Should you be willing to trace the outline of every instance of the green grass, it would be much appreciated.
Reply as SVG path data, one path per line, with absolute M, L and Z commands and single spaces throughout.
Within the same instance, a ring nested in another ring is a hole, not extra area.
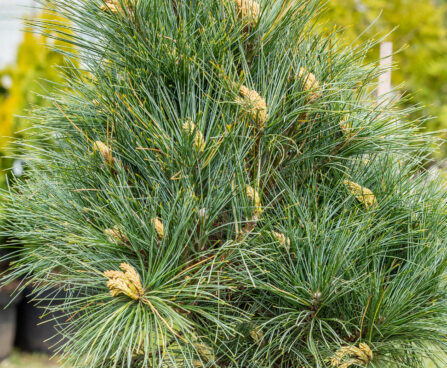
M 33 353 L 33 354 L 14 351 L 10 357 L 0 362 L 0 368 L 21 368 L 25 367 L 30 368 L 52 368 L 59 367 L 59 364 L 57 364 L 57 358 L 50 359 L 47 355 L 43 354 L 39 354 Z

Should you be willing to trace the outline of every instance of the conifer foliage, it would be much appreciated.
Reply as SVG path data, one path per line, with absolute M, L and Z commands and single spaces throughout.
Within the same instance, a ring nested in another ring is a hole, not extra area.
M 361 63 L 368 48 L 342 49 L 335 38 L 321 35 L 311 26 L 320 9 L 317 1 L 281 0 L 54 0 L 46 3 L 47 11 L 56 11 L 71 21 L 69 31 L 60 24 L 42 24 L 43 32 L 49 26 L 56 30 L 59 38 L 76 45 L 83 70 L 69 72 L 65 80 L 71 92 L 52 97 L 53 107 L 40 112 L 34 117 L 39 135 L 52 138 L 54 144 L 38 148 L 28 160 L 30 175 L 4 196 L 4 208 L 8 216 L 7 232 L 20 240 L 12 270 L 3 282 L 20 277 L 49 300 L 65 291 L 62 303 L 54 303 L 47 312 L 59 311 L 65 315 L 58 338 L 66 338 L 61 357 L 74 367 L 169 367 L 276 368 L 423 367 L 423 358 L 434 358 L 447 342 L 447 309 L 444 280 L 447 263 L 447 199 L 438 179 L 421 165 L 434 144 L 405 118 L 410 111 L 375 103 L 372 92 L 379 70 Z

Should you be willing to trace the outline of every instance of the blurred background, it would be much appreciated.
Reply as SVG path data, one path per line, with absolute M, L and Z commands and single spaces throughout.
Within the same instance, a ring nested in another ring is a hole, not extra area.
M 438 134 L 443 138 L 447 137 L 443 129 L 447 129 L 447 0 L 329 0 L 326 4 L 327 12 L 319 19 L 325 32 L 330 33 L 344 30 L 342 42 L 347 44 L 360 44 L 372 39 L 390 41 L 394 49 L 393 62 L 396 67 L 391 76 L 391 82 L 401 95 L 412 94 L 411 104 L 425 106 L 410 118 L 423 123 L 423 128 L 430 131 L 441 130 Z M 54 42 L 33 32 L 32 28 L 26 25 L 26 21 L 49 17 L 39 11 L 35 0 L 0 0 L 0 187 L 5 188 L 12 171 L 16 175 L 23 174 L 24 166 L 22 161 L 9 158 L 20 153 L 11 143 L 12 138 L 22 137 L 27 138 L 27 130 L 31 123 L 26 117 L 34 109 L 44 106 L 49 103 L 41 96 L 51 94 L 62 80 L 55 66 L 64 64 L 63 57 L 49 49 L 46 44 Z M 50 367 L 57 363 L 50 363 L 47 355 L 54 350 L 54 342 L 41 343 L 53 333 L 56 320 L 37 327 L 39 313 L 24 294 L 5 310 L 2 308 L 10 303 L 9 291 L 0 289 L 0 368 L 26 366 L 30 368 Z M 447 145 L 443 145 L 435 158 L 439 168 L 443 169 L 442 161 L 447 155 Z M 376 45 L 368 56 L 369 61 L 377 60 L 380 55 L 380 45 Z M 7 270 L 7 264 L 0 262 L 0 272 Z M 433 117 L 428 120 L 423 119 L 427 115 Z
M 34 4 L 34 0 L 0 0 L 0 47 L 2 51 L 0 54 L 0 68 L 3 68 L 7 65 L 14 63 L 16 59 L 16 48 L 23 36 L 21 31 L 23 30 L 22 22 L 20 17 L 27 13 L 28 15 L 33 16 L 37 10 L 31 8 Z

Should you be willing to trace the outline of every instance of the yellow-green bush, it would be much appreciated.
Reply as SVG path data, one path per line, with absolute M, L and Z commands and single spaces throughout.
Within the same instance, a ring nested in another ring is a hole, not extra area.
M 6 76 L 12 81 L 11 88 L 2 88 L 3 94 L 0 94 L 0 152 L 1 156 L 14 154 L 10 144 L 11 137 L 22 137 L 27 134 L 23 131 L 30 125 L 25 117 L 32 108 L 45 106 L 50 103 L 43 96 L 50 94 L 54 90 L 57 83 L 61 81 L 61 76 L 55 65 L 64 65 L 64 56 L 48 47 L 48 44 L 60 42 L 49 37 L 34 33 L 32 27 L 27 27 L 22 43 L 18 46 L 16 64 L 8 67 L 0 72 L 0 79 Z M 1 162 L 2 173 L 0 177 L 0 183 L 4 186 L 5 178 L 5 170 L 10 169 L 11 161 L 2 157 Z M 38 20 L 48 20 L 49 15 L 40 15 Z
M 413 94 L 413 102 L 426 106 L 424 113 L 436 117 L 426 124 L 430 130 L 447 128 L 447 50 L 446 5 L 430 0 L 330 0 L 327 5 L 328 11 L 324 16 L 324 21 L 329 21 L 331 27 L 335 25 L 345 29 L 344 36 L 347 42 L 361 43 L 373 37 L 377 39 L 390 33 L 386 40 L 393 42 L 395 50 L 401 50 L 393 57 L 397 68 L 393 72 L 393 84 L 397 86 L 403 83 L 402 91 L 407 91 Z M 379 55 L 377 46 L 368 58 L 375 60 Z

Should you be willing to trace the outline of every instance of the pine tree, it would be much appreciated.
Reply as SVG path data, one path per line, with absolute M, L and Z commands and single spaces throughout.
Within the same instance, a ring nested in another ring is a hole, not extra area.
M 434 359 L 447 345 L 447 309 L 445 289 L 447 222 L 447 197 L 436 175 L 424 169 L 423 162 L 437 142 L 406 118 L 413 111 L 374 99 L 374 82 L 381 70 L 361 62 L 369 48 L 344 49 L 335 37 L 321 36 L 312 23 L 318 17 L 319 1 L 189 0 L 84 0 L 53 0 L 46 7 L 71 20 L 70 32 L 59 23 L 41 25 L 54 28 L 60 38 L 77 46 L 80 69 L 69 72 L 65 81 L 71 92 L 51 97 L 54 106 L 34 117 L 37 134 L 54 137 L 55 145 L 36 149 L 35 157 L 28 157 L 31 175 L 3 197 L 9 224 L 6 231 L 26 245 L 18 249 L 12 271 L 2 281 L 20 277 L 49 300 L 66 291 L 62 302 L 45 311 L 65 314 L 59 337 L 66 337 L 61 358 L 73 367 L 219 367 L 232 368 L 321 367 L 423 367 L 424 358 Z

